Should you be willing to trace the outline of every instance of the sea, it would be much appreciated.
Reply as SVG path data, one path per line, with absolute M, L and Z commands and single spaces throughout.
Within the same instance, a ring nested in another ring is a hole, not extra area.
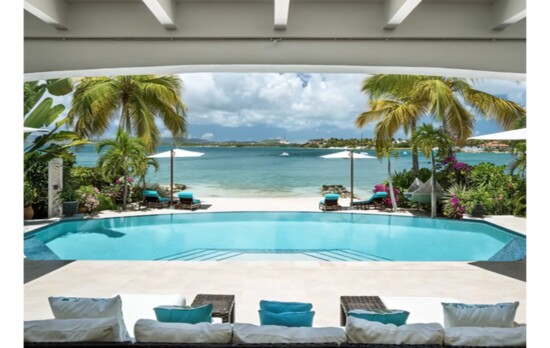
M 183 184 L 198 197 L 319 197 L 322 185 L 342 185 L 350 189 L 351 168 L 349 159 L 326 159 L 321 156 L 342 151 L 342 149 L 316 149 L 293 147 L 180 147 L 186 150 L 205 153 L 202 157 L 190 158 L 174 158 L 174 183 Z M 362 199 L 371 197 L 373 186 L 387 179 L 387 160 L 370 159 L 354 159 L 354 194 Z M 510 153 L 494 153 L 490 152 L 470 153 L 458 152 L 456 156 L 458 160 L 471 165 L 488 162 L 498 165 L 509 165 L 514 158 Z M 170 184 L 170 158 L 157 159 L 160 168 L 156 171 L 151 166 L 146 176 L 146 183 Z M 99 157 L 93 144 L 80 146 L 76 151 L 76 166 L 95 166 Z M 398 158 L 391 158 L 391 172 L 409 170 L 412 165 L 411 150 L 400 150 Z M 430 160 L 420 155 L 420 166 L 430 168 Z M 375 150 L 356 150 L 356 152 L 375 156 Z M 157 146 L 156 153 L 170 150 L 171 146 Z

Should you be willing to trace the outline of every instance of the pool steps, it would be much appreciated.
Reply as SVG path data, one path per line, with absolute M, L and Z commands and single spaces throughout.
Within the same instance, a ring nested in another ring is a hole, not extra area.
M 393 261 L 389 259 L 370 254 L 347 249 L 315 250 L 258 250 L 246 249 L 242 250 L 228 249 L 193 249 L 155 259 L 161 261 L 218 261 L 234 259 L 241 255 L 265 253 L 274 254 L 301 254 L 310 258 L 326 261 Z

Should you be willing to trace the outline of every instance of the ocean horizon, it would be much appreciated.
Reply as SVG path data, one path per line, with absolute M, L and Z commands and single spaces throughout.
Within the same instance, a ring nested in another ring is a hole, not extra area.
M 350 189 L 350 161 L 343 159 L 326 159 L 319 156 L 342 151 L 341 149 L 317 149 L 293 147 L 233 147 L 188 146 L 180 148 L 192 151 L 203 152 L 203 156 L 195 158 L 174 158 L 174 183 L 183 184 L 198 197 L 321 197 L 321 185 L 342 185 Z M 371 197 L 373 186 L 387 179 L 387 160 L 372 159 L 354 159 L 354 192 L 360 199 Z M 472 153 L 460 152 L 456 154 L 457 159 L 470 165 L 488 162 L 498 165 L 507 165 L 514 159 L 510 153 L 494 153 L 490 152 Z M 157 159 L 160 168 L 155 172 L 151 166 L 146 176 L 146 183 L 170 184 L 170 158 Z M 95 166 L 99 157 L 95 145 L 83 145 L 75 151 L 77 166 Z M 410 149 L 398 150 L 399 157 L 390 159 L 392 172 L 411 169 L 412 163 Z M 430 168 L 430 160 L 420 154 L 420 166 Z M 375 156 L 375 150 L 356 150 L 355 152 Z M 168 151 L 172 146 L 162 145 L 157 147 L 156 152 Z M 280 155 L 288 152 L 288 156 Z

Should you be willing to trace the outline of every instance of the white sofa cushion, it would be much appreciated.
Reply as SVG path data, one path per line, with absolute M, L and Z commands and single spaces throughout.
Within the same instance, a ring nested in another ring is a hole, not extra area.
M 48 298 L 53 315 L 55 319 L 72 319 L 95 318 L 117 318 L 120 322 L 121 335 L 130 341 L 131 337 L 126 328 L 122 311 L 122 302 L 121 297 L 118 295 L 112 298 L 92 298 L 70 297 L 50 297 Z
M 444 315 L 444 322 L 445 328 L 458 327 L 506 327 L 510 328 L 514 327 L 514 321 L 516 312 L 519 302 L 514 303 L 480 304 L 446 303 L 442 303 Z
M 92 298 L 70 297 L 50 297 L 48 298 L 53 315 L 57 319 L 97 318 L 102 318 L 113 317 L 122 318 L 122 301 L 119 295 L 112 298 Z
M 486 327 L 458 327 L 445 329 L 445 336 L 444 341 L 445 345 L 454 346 L 504 346 L 502 347 L 511 346 L 526 346 L 526 326 L 518 326 L 520 327 L 508 328 Z
M 24 322 L 24 342 L 120 342 L 129 341 L 128 337 L 124 335 L 125 329 L 122 330 L 123 323 L 121 319 L 113 317 L 108 318 L 92 318 L 70 319 L 54 319 L 27 321 Z
M 438 323 L 419 323 L 397 326 L 393 324 L 385 324 L 381 323 L 348 316 L 346 324 L 346 328 L 347 338 L 349 343 L 395 344 L 442 344 L 444 337 L 444 328 Z
M 270 325 L 259 326 L 250 324 L 235 323 L 233 327 L 233 339 L 234 343 L 242 344 L 253 343 L 342 343 L 346 342 L 346 335 L 344 329 L 337 327 L 290 327 Z
M 139 319 L 134 326 L 134 334 L 137 342 L 153 342 L 176 343 L 230 343 L 232 339 L 232 326 L 228 323 L 215 324 L 207 323 L 190 324 L 184 323 L 170 323 L 147 319 Z

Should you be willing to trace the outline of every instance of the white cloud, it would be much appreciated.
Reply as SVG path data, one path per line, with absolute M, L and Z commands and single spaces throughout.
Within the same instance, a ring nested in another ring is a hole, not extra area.
M 204 133 L 200 138 L 204 140 L 212 140 L 214 138 L 214 134 L 210 132 L 206 132 L 208 133 Z
M 367 97 L 360 92 L 359 87 L 365 75 L 351 74 L 313 74 L 305 76 L 293 73 L 280 74 L 276 73 L 249 74 L 233 73 L 196 73 L 180 75 L 186 87 L 183 99 L 189 109 L 188 120 L 189 124 L 212 124 L 229 127 L 264 125 L 284 128 L 290 132 L 308 128 L 332 126 L 350 129 L 354 128 L 353 122 L 356 116 L 366 108 Z

